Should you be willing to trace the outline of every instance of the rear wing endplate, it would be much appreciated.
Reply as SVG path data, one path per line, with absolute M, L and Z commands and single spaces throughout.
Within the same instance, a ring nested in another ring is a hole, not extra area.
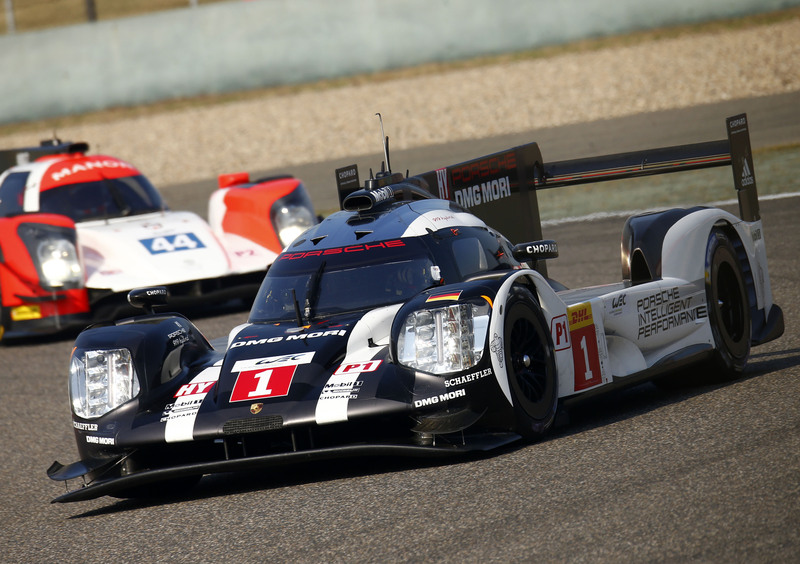
M 39 146 L 0 150 L 0 174 L 11 167 L 32 162 L 41 157 L 58 154 L 75 153 L 83 153 L 87 152 L 89 148 L 87 143 L 83 142 L 63 142 L 57 139 L 42 141 Z

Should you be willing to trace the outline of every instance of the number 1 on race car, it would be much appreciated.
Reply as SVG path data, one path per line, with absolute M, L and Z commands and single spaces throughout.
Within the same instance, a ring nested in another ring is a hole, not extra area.
M 240 373 L 233 388 L 230 401 L 233 402 L 287 396 L 296 368 L 293 364 L 288 366 L 277 366 L 267 369 L 245 370 Z
M 592 312 L 591 304 L 587 302 L 568 307 L 568 314 L 569 327 L 573 348 L 574 378 L 574 391 L 580 391 L 602 383 L 602 376 L 599 358 L 596 333 Z M 579 344 L 579 348 L 574 346 L 575 342 Z

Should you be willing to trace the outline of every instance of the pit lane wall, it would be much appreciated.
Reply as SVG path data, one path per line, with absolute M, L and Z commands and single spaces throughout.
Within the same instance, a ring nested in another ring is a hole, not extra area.
M 439 61 L 448 61 L 509 52 L 644 29 L 773 11 L 799 5 L 800 0 L 559 0 L 242 0 L 238 0 L 127 18 L 0 36 L 0 123 L 9 123 L 186 97 L 305 82 Z

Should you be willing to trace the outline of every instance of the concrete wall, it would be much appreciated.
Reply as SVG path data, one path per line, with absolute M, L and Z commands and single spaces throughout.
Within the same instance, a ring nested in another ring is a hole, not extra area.
M 800 4 L 798 0 L 280 0 L 253 0 L 222 3 L 156 13 L 151 15 L 0 36 L 0 124 L 189 96 L 303 82 L 412 65 L 433 61 L 446 61 L 507 52 L 636 30 L 776 10 Z

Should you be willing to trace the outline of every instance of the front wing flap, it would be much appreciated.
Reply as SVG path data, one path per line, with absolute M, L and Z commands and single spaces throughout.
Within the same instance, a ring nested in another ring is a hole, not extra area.
M 121 494 L 134 488 L 162 481 L 222 472 L 252 471 L 261 468 L 293 464 L 311 461 L 369 456 L 400 456 L 422 458 L 435 458 L 489 451 L 507 445 L 520 439 L 519 435 L 512 433 L 488 433 L 461 438 L 460 442 L 428 446 L 405 443 L 386 443 L 358 444 L 224 460 L 199 462 L 143 471 L 128 475 L 106 479 L 98 478 L 53 499 L 52 503 L 83 501 L 108 495 Z M 89 469 L 92 465 L 80 461 L 64 467 L 56 461 L 47 472 L 51 479 L 65 482 L 69 488 L 69 481 L 83 478 L 75 470 L 82 468 Z M 123 461 L 123 456 L 104 467 L 113 466 Z

